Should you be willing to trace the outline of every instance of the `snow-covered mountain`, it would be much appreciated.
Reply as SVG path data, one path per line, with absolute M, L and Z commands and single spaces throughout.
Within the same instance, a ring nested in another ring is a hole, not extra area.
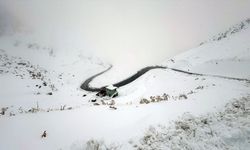
M 99 147 L 103 149 L 111 148 L 118 149 L 245 149 L 249 148 L 250 128 L 249 114 L 250 76 L 250 34 L 249 21 L 245 20 L 237 32 L 223 34 L 223 38 L 216 40 L 209 40 L 203 44 L 162 63 L 164 66 L 204 75 L 189 74 L 168 69 L 162 69 L 152 70 L 130 84 L 118 89 L 120 95 L 114 99 L 96 97 L 94 93 L 84 91 L 80 89 L 81 83 L 89 77 L 107 68 L 109 64 L 89 54 L 84 54 L 81 50 L 64 51 L 58 52 L 57 49 L 47 43 L 20 35 L 4 36 L 0 37 L 0 105 L 1 109 L 0 122 L 0 131 L 2 135 L 0 139 L 0 148 L 5 150 L 16 149 L 83 149 Z M 95 79 L 91 85 L 100 87 L 104 80 L 113 78 L 119 73 L 113 74 L 106 73 Z M 45 130 L 48 135 L 44 138 L 40 137 Z M 241 81 L 229 78 L 246 79 Z
M 249 29 L 250 19 L 246 19 L 240 23 L 235 25 L 226 31 L 219 34 L 206 42 L 203 43 L 207 43 L 198 47 L 190 50 L 173 58 L 172 61 L 166 62 L 168 66 L 194 72 L 210 74 L 223 75 L 234 77 L 249 78 L 250 70 L 246 67 L 250 65 L 249 57 L 250 59 L 249 36 Z

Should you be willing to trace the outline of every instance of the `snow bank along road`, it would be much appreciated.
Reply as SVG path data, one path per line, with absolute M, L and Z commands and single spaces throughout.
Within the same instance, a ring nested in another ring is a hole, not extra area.
M 220 78 L 232 80 L 245 81 L 246 81 L 250 82 L 250 79 L 239 78 L 223 76 L 219 75 L 212 75 L 208 74 L 196 73 L 191 72 L 178 69 L 165 67 L 163 66 L 150 66 L 143 68 L 137 72 L 137 73 L 126 79 L 117 83 L 113 84 L 113 85 L 117 87 L 121 87 L 128 84 L 132 82 L 147 72 L 153 69 L 169 69 L 173 71 L 187 74 L 191 75 L 200 76 L 206 76 Z M 102 74 L 106 72 L 112 68 L 112 65 L 110 65 L 107 69 L 99 73 L 92 76 L 86 80 L 82 83 L 81 88 L 82 89 L 87 91 L 96 92 L 100 91 L 103 87 L 98 88 L 96 87 L 91 87 L 89 84 L 93 79 Z

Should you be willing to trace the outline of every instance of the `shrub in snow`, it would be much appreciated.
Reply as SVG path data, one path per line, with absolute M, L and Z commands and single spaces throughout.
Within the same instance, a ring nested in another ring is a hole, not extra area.
M 89 140 L 88 142 L 87 140 L 86 146 L 86 150 L 101 150 L 104 149 L 102 150 L 106 149 L 106 147 L 103 141 Z
M 11 74 L 15 76 L 19 77 L 22 79 L 30 79 L 37 80 L 41 82 L 43 86 L 48 88 L 52 91 L 57 91 L 57 89 L 51 79 L 48 76 L 52 73 L 50 73 L 45 69 L 37 65 L 33 65 L 30 61 L 25 60 L 20 57 L 11 56 L 7 55 L 5 51 L 4 50 L 0 50 L 0 63 L 2 63 L 1 67 L 0 74 Z M 39 89 L 43 87 L 41 85 L 37 85 L 35 86 Z
M 1 109 L 0 115 L 1 113 L 1 115 L 5 115 L 5 113 L 8 109 L 8 107 L 4 107 L 2 108 Z
M 144 98 L 140 100 L 140 104 L 149 104 L 151 102 L 145 98 Z
M 47 95 L 54 95 L 52 94 L 54 93 L 51 92 L 47 93 Z
M 242 98 L 241 99 L 233 102 L 226 105 L 226 108 L 223 112 L 211 113 L 204 116 L 198 117 L 193 116 L 187 113 L 182 116 L 178 121 L 173 122 L 167 127 L 165 126 L 151 127 L 146 131 L 144 136 L 140 140 L 136 142 L 131 142 L 136 149 L 141 150 L 161 149 L 168 150 L 176 149 L 181 150 L 205 150 L 210 149 L 219 150 L 223 149 L 248 150 L 250 146 L 249 140 L 250 138 L 250 96 Z
M 62 111 L 65 110 L 66 106 L 67 105 L 62 105 L 64 106 L 60 106 L 60 110 Z
M 167 100 L 171 97 L 167 94 L 165 92 L 162 97 L 163 97 L 163 100 Z
M 196 90 L 200 89 L 204 89 L 204 86 L 199 86 L 195 88 Z
M 187 95 L 183 94 L 180 94 L 179 97 L 179 99 L 187 99 Z
M 142 98 L 139 103 L 142 104 L 146 104 L 158 102 L 164 101 L 168 101 L 170 98 L 171 97 L 167 94 L 165 93 L 161 96 L 150 96 L 150 99 Z M 186 99 L 188 98 L 186 94 L 181 94 L 177 96 L 172 96 L 172 99 L 177 100 Z
M 36 108 L 32 108 L 28 110 L 28 112 L 33 113 L 35 113 L 39 111 L 40 110 Z
M 121 146 L 117 144 L 112 144 L 108 145 L 102 140 L 96 140 L 93 139 L 89 140 L 82 145 L 81 145 L 78 143 L 76 143 L 71 146 L 71 150 L 116 150 L 121 149 Z
M 219 34 L 212 37 L 212 39 L 210 39 L 207 41 L 201 42 L 200 45 L 202 45 L 208 42 L 213 41 L 218 41 L 223 39 L 226 38 L 231 35 L 242 31 L 243 30 L 247 29 L 249 26 L 250 22 L 250 18 L 248 19 L 247 19 L 237 24 L 236 24 L 230 28 L 226 31 L 222 33 L 219 33 Z

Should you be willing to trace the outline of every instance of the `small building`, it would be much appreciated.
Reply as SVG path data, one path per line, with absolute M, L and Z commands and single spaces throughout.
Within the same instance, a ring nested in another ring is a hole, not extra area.
M 110 85 L 106 87 L 106 95 L 110 97 L 114 97 L 118 96 L 117 87 L 113 86 L 114 85 Z
M 114 97 L 118 96 L 118 94 L 117 87 L 113 86 L 114 85 L 110 85 L 106 87 L 103 87 L 96 95 L 101 97 L 108 96 L 113 98 Z

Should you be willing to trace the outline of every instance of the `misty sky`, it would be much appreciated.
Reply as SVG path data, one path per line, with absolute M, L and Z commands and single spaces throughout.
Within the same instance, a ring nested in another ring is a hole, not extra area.
M 236 23 L 246 18 L 250 17 L 250 0 L 0 0 L 0 28 L 13 28 L 14 31 L 30 33 L 34 34 L 38 39 L 49 42 L 59 49 L 80 49 L 84 51 L 94 52 L 95 54 L 112 63 L 126 67 L 133 65 L 137 67 L 159 63 L 163 60 L 196 46 L 201 42 Z

